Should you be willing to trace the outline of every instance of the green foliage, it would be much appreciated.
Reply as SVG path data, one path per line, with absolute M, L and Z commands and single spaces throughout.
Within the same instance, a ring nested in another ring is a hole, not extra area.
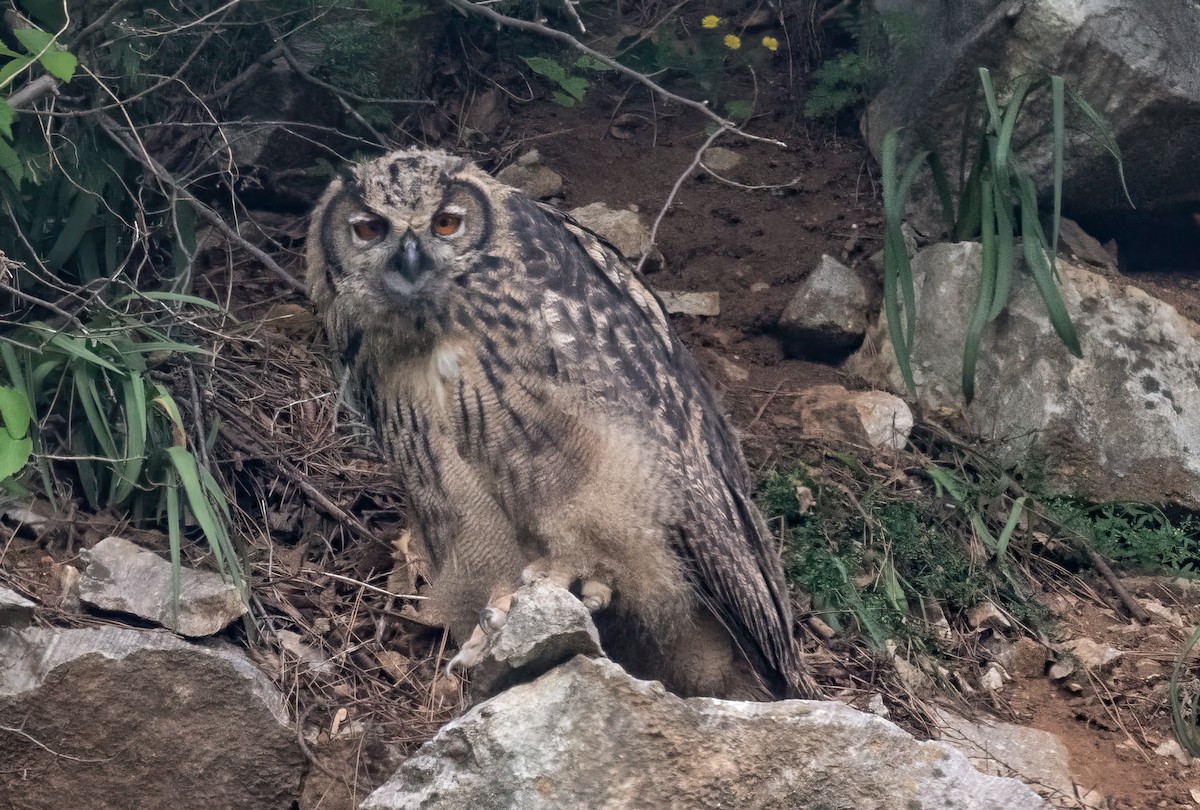
M 586 54 L 576 58 L 569 62 L 563 62 L 544 56 L 522 57 L 526 64 L 536 73 L 544 77 L 559 88 L 553 92 L 554 101 L 564 107 L 571 107 L 583 100 L 591 81 L 585 73 L 599 73 L 612 70 L 607 64 Z
M 1114 561 L 1142 568 L 1194 576 L 1200 566 L 1200 519 L 1189 515 L 1174 521 L 1156 506 L 1136 503 L 1114 502 L 1091 504 L 1069 498 L 1050 498 L 1040 501 L 1044 508 L 1062 525 L 1083 539 L 1100 554 Z
M 885 227 L 884 254 L 884 298 L 890 336 L 901 373 L 910 392 L 914 389 L 910 360 L 915 327 L 915 295 L 908 256 L 901 231 L 904 209 L 912 184 L 922 164 L 928 162 L 945 213 L 948 229 L 955 240 L 979 239 L 983 248 L 977 305 L 969 320 L 963 355 L 962 388 L 966 402 L 973 400 L 976 364 L 985 329 L 1005 309 L 1011 294 L 1017 239 L 1021 240 L 1024 263 L 1042 297 L 1052 326 L 1070 352 L 1082 357 L 1081 347 L 1057 285 L 1055 262 L 1061 206 L 1065 132 L 1065 99 L 1081 112 L 1121 168 L 1120 150 L 1099 115 L 1077 93 L 1067 91 L 1060 76 L 1016 79 L 1005 104 L 1001 104 L 987 68 L 979 69 L 979 78 L 986 104 L 982 123 L 974 135 L 964 131 L 964 155 L 974 152 L 966 180 L 967 161 L 960 168 L 957 207 L 940 157 L 926 149 L 913 156 L 901 171 L 898 161 L 900 129 L 886 134 L 881 155 Z M 1052 235 L 1048 239 L 1038 218 L 1038 193 L 1032 177 L 1013 153 L 1013 135 L 1023 107 L 1033 94 L 1048 87 L 1050 92 L 1053 166 L 1053 202 Z
M 923 34 L 921 26 L 910 12 L 878 12 L 873 4 L 851 0 L 833 20 L 834 41 L 842 41 L 842 47 L 812 72 L 812 83 L 805 101 L 804 114 L 811 118 L 835 118 L 845 112 L 857 110 L 884 85 L 889 75 L 910 65 L 920 57 L 920 44 Z
M 30 405 L 23 392 L 9 386 L 0 386 L 0 418 L 3 422 L 3 430 L 0 430 L 0 483 L 7 482 L 27 464 L 32 455 L 33 443 L 29 435 L 29 427 L 31 419 Z
M 1003 555 L 993 537 L 991 566 L 974 563 L 958 533 L 971 531 L 976 522 L 991 537 L 989 525 L 971 503 L 971 487 L 947 471 L 933 467 L 942 482 L 951 482 L 961 497 L 958 521 L 947 521 L 936 499 L 925 496 L 915 499 L 872 491 L 861 503 L 861 511 L 846 508 L 846 494 L 842 489 L 822 487 L 819 481 L 800 471 L 777 472 L 763 483 L 758 501 L 772 525 L 783 524 L 786 543 L 785 568 L 789 581 L 812 597 L 816 612 L 835 629 L 859 632 L 873 647 L 882 650 L 887 641 L 902 639 L 931 648 L 939 643 L 922 616 L 921 608 L 931 600 L 958 614 L 987 598 L 1002 601 L 1019 615 L 1032 615 L 1036 610 L 1011 583 L 1003 568 Z M 800 515 L 796 487 L 806 487 L 815 496 L 814 508 Z

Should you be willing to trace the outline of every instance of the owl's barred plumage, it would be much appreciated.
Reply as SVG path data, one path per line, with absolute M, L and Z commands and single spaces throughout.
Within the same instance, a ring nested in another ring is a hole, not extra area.
M 672 331 L 661 304 L 614 248 L 558 211 L 530 200 L 460 159 L 440 152 L 408 150 L 364 164 L 330 186 L 315 210 L 308 243 L 308 284 L 359 400 L 409 493 L 412 523 L 435 569 L 427 609 L 447 623 L 460 646 L 471 635 L 481 608 L 518 587 L 522 570 L 533 562 L 577 582 L 599 582 L 612 589 L 611 603 L 595 614 L 606 651 L 635 675 L 658 678 L 676 693 L 738 697 L 783 697 L 807 690 L 791 629 L 791 610 L 781 564 L 764 522 L 749 498 L 750 481 L 740 448 L 697 364 Z

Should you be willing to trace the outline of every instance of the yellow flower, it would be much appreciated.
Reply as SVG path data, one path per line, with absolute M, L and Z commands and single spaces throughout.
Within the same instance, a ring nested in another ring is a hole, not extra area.
M 723 41 L 726 48 L 733 50 L 741 49 L 741 41 L 739 37 L 733 34 L 729 34 L 724 37 Z
M 769 36 L 764 36 L 762 39 L 762 45 L 768 50 L 772 52 L 778 51 L 779 42 L 776 38 Z
M 706 29 L 713 29 L 717 28 L 720 22 L 720 18 L 715 15 L 708 15 L 702 18 L 701 23 L 702 27 Z

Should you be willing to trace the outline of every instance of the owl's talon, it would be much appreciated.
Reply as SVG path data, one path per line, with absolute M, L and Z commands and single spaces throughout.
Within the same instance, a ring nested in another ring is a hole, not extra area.
M 581 601 L 591 614 L 597 612 L 609 606 L 613 594 L 612 589 L 600 582 L 593 580 L 588 580 L 581 585 Z
M 508 612 L 496 607 L 489 607 L 484 609 L 480 612 L 479 625 L 483 632 L 489 636 L 500 630 L 506 624 Z
M 490 637 L 484 626 L 482 613 L 492 609 L 488 608 L 481 612 L 481 623 L 473 631 L 470 637 L 461 647 L 459 651 L 446 665 L 446 675 L 453 675 L 457 671 L 466 672 L 472 669 L 481 662 L 490 644 Z

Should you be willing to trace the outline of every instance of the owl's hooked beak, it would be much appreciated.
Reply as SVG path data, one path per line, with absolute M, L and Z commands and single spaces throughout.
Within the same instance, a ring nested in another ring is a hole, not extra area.
M 433 264 L 430 258 L 422 248 L 414 232 L 410 228 L 401 239 L 400 248 L 393 257 L 390 264 L 390 268 L 398 273 L 414 287 L 421 277 L 433 269 Z

